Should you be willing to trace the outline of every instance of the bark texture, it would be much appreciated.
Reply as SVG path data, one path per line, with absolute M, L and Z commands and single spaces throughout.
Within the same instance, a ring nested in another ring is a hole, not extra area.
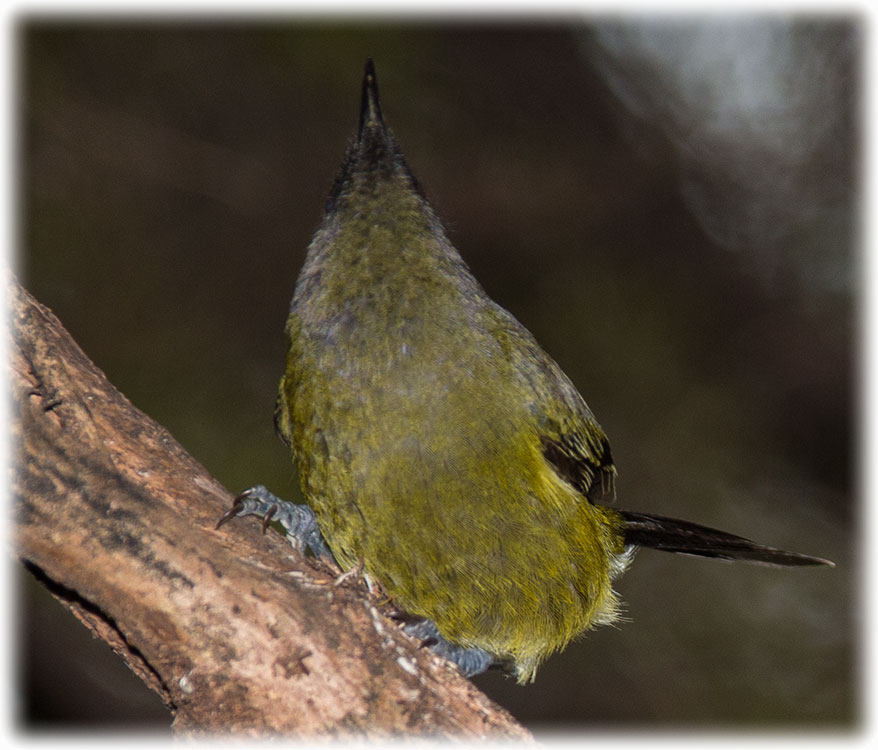
M 232 502 L 232 496 L 160 426 L 137 409 L 93 365 L 49 310 L 32 298 L 10 273 L 6 279 L 9 329 L 9 382 L 13 398 L 11 491 L 14 504 L 14 539 L 18 556 L 80 620 L 106 641 L 171 708 L 175 730 L 185 733 L 275 733 L 334 737 L 410 735 L 529 738 L 528 733 L 448 664 L 405 635 L 357 579 L 333 586 L 331 572 L 297 554 L 277 533 L 262 534 L 254 518 L 234 520 L 218 531 L 213 527 Z

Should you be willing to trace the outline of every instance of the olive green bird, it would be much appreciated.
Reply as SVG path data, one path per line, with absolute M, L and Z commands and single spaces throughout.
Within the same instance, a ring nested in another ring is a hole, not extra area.
M 369 59 L 364 75 L 360 120 L 296 285 L 286 326 L 289 348 L 275 415 L 278 434 L 293 449 L 307 506 L 281 501 L 261 486 L 244 491 L 220 523 L 234 516 L 253 514 L 281 522 L 293 542 L 333 559 L 345 571 L 361 564 L 366 577 L 379 583 L 407 616 L 406 630 L 458 664 L 467 676 L 495 665 L 511 672 L 522 683 L 533 680 L 539 664 L 588 628 L 615 620 L 620 606 L 611 581 L 625 569 L 639 545 L 703 556 L 785 565 L 832 564 L 821 559 L 770 548 L 730 534 L 683 521 L 611 508 L 616 470 L 606 436 L 575 386 L 512 314 L 491 300 L 466 266 L 422 192 L 381 114 L 374 68 Z

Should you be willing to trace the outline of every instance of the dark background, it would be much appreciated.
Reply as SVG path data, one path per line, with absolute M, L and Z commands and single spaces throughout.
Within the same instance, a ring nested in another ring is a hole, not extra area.
M 847 729 L 857 725 L 858 711 L 858 547 L 855 461 L 858 321 L 860 18 L 747 17 L 725 22 L 698 16 L 687 19 L 572 19 L 568 22 L 324 21 L 145 22 L 23 18 L 18 19 L 18 270 L 30 292 L 53 309 L 91 358 L 136 405 L 161 423 L 233 492 L 259 482 L 294 500 L 299 489 L 287 451 L 273 436 L 272 408 L 285 350 L 282 329 L 294 282 L 357 117 L 363 60 L 375 57 L 386 119 L 459 250 L 489 293 L 524 323 L 577 384 L 610 437 L 619 471 L 618 505 L 702 522 L 779 546 L 834 559 L 838 568 L 791 570 L 713 562 L 643 550 L 619 584 L 627 621 L 593 631 L 542 666 L 535 684 L 523 687 L 495 673 L 474 681 L 532 729 L 608 728 Z M 22 571 L 17 692 L 22 727 L 167 727 L 169 716 L 156 698 Z

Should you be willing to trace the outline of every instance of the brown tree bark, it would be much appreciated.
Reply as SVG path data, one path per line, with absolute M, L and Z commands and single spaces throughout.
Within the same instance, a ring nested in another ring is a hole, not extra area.
M 175 731 L 187 733 L 281 733 L 312 737 L 413 735 L 529 738 L 529 734 L 447 663 L 401 632 L 358 579 L 333 586 L 331 574 L 297 553 L 277 534 L 261 535 L 258 522 L 248 518 L 214 530 L 218 518 L 229 508 L 233 497 L 160 426 L 130 404 L 92 364 L 49 310 L 33 299 L 9 273 L 7 284 L 11 338 L 9 356 L 12 396 L 12 495 L 14 502 L 14 539 L 18 556 L 80 620 L 106 641 L 173 711 Z

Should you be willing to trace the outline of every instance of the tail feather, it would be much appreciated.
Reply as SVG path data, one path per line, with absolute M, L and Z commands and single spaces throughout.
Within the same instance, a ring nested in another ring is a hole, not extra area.
M 739 536 L 686 521 L 649 514 L 619 510 L 625 522 L 624 537 L 626 545 L 649 547 L 670 552 L 731 560 L 739 560 L 778 566 L 822 565 L 834 567 L 834 563 L 828 560 L 765 546 Z

